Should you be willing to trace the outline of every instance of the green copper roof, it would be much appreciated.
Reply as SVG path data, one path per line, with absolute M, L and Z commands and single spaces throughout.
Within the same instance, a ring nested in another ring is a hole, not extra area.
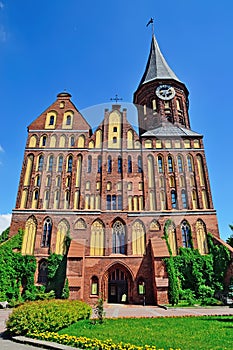
M 140 83 L 139 86 L 150 81 L 157 79 L 173 79 L 179 81 L 180 81 L 178 78 L 169 66 L 166 61 L 161 52 L 156 39 L 154 35 L 153 34 L 151 45 L 150 52 L 145 71 Z

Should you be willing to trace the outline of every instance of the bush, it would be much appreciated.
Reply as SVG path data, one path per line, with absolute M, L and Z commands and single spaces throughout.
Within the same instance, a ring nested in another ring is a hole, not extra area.
M 187 304 L 190 305 L 194 305 L 196 301 L 194 292 L 190 289 L 185 289 L 187 290 L 180 290 L 179 292 L 181 301 L 182 300 L 188 301 L 187 302 Z
M 66 327 L 76 322 L 81 319 L 86 319 L 90 317 L 92 310 L 90 306 L 85 303 L 80 301 L 60 300 L 48 300 L 44 301 L 28 302 L 14 309 L 7 322 L 7 329 L 10 335 L 24 335 L 31 332 L 57 331 L 62 328 Z

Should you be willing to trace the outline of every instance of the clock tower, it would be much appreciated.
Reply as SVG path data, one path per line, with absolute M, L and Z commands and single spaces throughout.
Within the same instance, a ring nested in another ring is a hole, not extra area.
M 169 66 L 166 61 L 161 52 L 156 39 L 153 34 L 151 45 L 150 52 L 145 71 L 137 89 L 134 95 L 134 103 L 137 107 L 139 116 L 139 125 L 140 135 L 147 131 L 152 130 L 161 125 L 161 123 L 167 121 L 180 127 L 190 129 L 190 125 L 188 111 L 188 97 L 189 93 L 184 83 L 182 83 Z

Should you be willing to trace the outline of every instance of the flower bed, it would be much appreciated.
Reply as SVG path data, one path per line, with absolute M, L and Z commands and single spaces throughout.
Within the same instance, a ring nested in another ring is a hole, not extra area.
M 130 344 L 125 344 L 121 342 L 117 344 L 110 339 L 103 341 L 96 339 L 92 339 L 85 337 L 81 337 L 71 336 L 67 334 L 63 334 L 61 335 L 57 333 L 53 332 L 35 332 L 31 333 L 28 333 L 27 336 L 38 339 L 48 341 L 56 342 L 58 343 L 75 347 L 82 349 L 103 350 L 166 350 L 164 349 L 158 348 L 155 346 L 150 346 L 146 345 L 142 346 L 137 346 Z M 181 350 L 177 349 L 169 348 L 169 350 Z

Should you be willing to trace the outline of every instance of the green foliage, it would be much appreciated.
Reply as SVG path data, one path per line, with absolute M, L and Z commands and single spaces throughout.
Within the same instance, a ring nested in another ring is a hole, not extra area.
M 229 244 L 232 248 L 233 246 L 233 234 L 231 235 L 227 238 L 226 243 Z M 233 225 L 229 225 L 230 228 L 233 232 Z
M 80 301 L 56 300 L 49 300 L 43 301 L 29 302 L 24 304 L 13 310 L 13 312 L 11 313 L 7 322 L 7 328 L 8 332 L 12 335 L 24 335 L 29 332 L 33 332 L 37 331 L 41 332 L 48 331 L 57 331 L 62 328 L 66 327 L 79 320 L 89 318 L 91 313 L 91 307 L 85 303 Z
M 64 299 L 68 299 L 69 297 L 69 285 L 68 278 L 65 279 L 65 283 L 62 293 L 61 298 Z
M 178 303 L 179 297 L 183 300 L 186 298 L 187 303 L 191 305 L 198 300 L 202 304 L 216 304 L 216 301 L 213 297 L 215 291 L 219 291 L 224 289 L 224 279 L 226 271 L 230 261 L 230 254 L 226 247 L 222 245 L 214 245 L 212 236 L 208 233 L 208 240 L 209 254 L 205 255 L 201 255 L 198 250 L 190 248 L 180 248 L 180 254 L 174 257 L 170 256 L 170 259 L 165 259 L 169 280 L 169 302 L 173 305 Z M 169 248 L 166 230 L 165 228 L 165 238 Z M 179 295 L 177 299 L 177 287 L 179 291 Z M 180 282 L 176 283 L 176 278 Z
M 98 299 L 97 304 L 95 308 L 95 313 L 98 319 L 98 321 L 101 325 L 103 323 L 104 313 L 105 315 L 103 304 L 103 298 L 101 297 L 99 298 Z
M 64 288 L 66 276 L 66 271 L 67 257 L 65 256 L 52 253 L 48 258 L 48 276 L 47 291 L 55 290 L 56 298 L 61 298 Z
M 10 228 L 9 226 L 7 229 L 3 231 L 0 235 L 0 244 L 8 240 Z

